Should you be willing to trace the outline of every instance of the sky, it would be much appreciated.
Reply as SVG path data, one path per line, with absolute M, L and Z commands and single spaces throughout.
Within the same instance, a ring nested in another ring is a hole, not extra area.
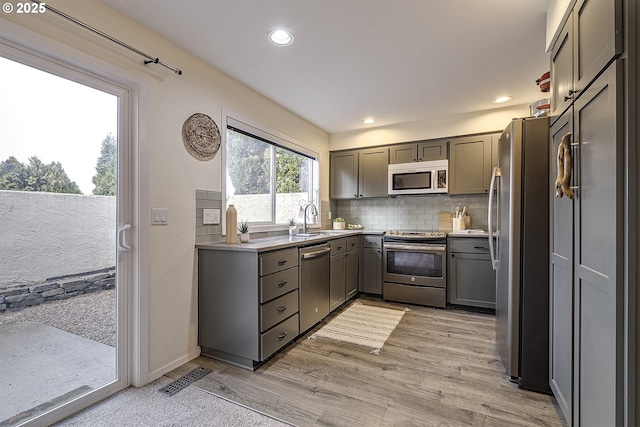
M 117 137 L 117 97 L 109 94 L 4 58 L 0 56 L 0 161 L 6 161 L 11 155 L 24 163 L 28 163 L 28 158 L 35 155 L 45 163 L 60 162 L 70 179 L 76 183 L 84 194 L 92 194 L 94 187 L 92 181 L 102 142 L 109 133 Z

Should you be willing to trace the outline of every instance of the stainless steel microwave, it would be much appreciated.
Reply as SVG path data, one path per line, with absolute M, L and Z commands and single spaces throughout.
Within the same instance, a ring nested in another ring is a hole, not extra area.
M 448 193 L 448 160 L 436 160 L 434 161 L 429 161 L 395 164 L 388 165 L 388 193 L 390 196 L 397 195 L 414 195 L 440 193 Z

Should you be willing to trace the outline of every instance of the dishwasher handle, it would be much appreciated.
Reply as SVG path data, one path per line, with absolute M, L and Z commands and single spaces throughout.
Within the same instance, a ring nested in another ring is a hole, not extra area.
M 324 255 L 329 253 L 331 249 L 329 248 L 311 252 L 303 253 L 301 255 L 301 259 L 310 259 L 317 258 Z

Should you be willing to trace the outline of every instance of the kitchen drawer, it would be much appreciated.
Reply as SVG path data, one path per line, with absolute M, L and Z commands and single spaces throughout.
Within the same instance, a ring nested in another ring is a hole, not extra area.
M 295 314 L 286 320 L 260 336 L 260 348 L 261 360 L 264 360 L 281 348 L 297 337 L 299 333 L 299 315 Z
M 298 288 L 298 267 L 293 267 L 270 275 L 261 277 L 260 280 L 260 303 L 264 303 L 293 290 Z
M 475 237 L 462 237 L 460 238 L 449 238 L 448 243 L 448 249 L 450 253 L 454 252 L 475 253 L 480 253 L 489 254 L 489 246 L 488 237 L 477 238 Z
M 342 239 L 338 239 L 330 241 L 331 252 L 330 253 L 331 256 L 346 252 L 347 240 L 346 238 L 340 238 Z
M 298 291 L 296 290 L 291 292 L 260 306 L 260 330 L 262 333 L 293 314 L 298 312 Z
M 355 249 L 357 249 L 359 246 L 358 239 L 360 238 L 357 236 L 351 236 L 353 237 L 348 237 L 346 240 L 346 249 L 347 251 Z
M 260 275 L 263 276 L 296 266 L 298 265 L 298 250 L 294 248 L 294 249 L 281 250 L 266 254 L 260 256 L 259 262 L 260 268 Z
M 362 235 L 362 242 L 363 248 L 382 249 L 382 236 L 378 235 Z

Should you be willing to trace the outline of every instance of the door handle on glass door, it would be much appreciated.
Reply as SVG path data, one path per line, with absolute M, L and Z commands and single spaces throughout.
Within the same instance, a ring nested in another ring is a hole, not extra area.
M 131 250 L 131 246 L 125 244 L 125 233 L 132 228 L 130 224 L 126 224 L 118 230 L 118 237 L 117 242 L 118 246 L 118 250 L 122 252 L 127 252 Z

